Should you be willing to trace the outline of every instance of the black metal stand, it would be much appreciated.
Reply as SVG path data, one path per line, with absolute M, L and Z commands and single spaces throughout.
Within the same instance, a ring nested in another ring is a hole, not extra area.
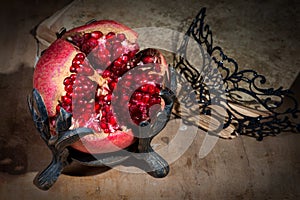
M 61 108 L 60 113 L 56 120 L 56 135 L 54 136 L 50 134 L 50 126 L 47 111 L 43 100 L 39 93 L 36 89 L 33 89 L 32 96 L 29 96 L 28 103 L 35 125 L 41 136 L 52 153 L 53 157 L 51 162 L 47 168 L 38 174 L 34 180 L 34 184 L 39 188 L 43 190 L 47 190 L 54 184 L 65 167 L 73 161 L 76 161 L 84 165 L 93 166 L 109 166 L 119 164 L 132 156 L 138 160 L 143 162 L 143 164 L 137 166 L 146 171 L 155 178 L 165 177 L 169 171 L 168 163 L 154 151 L 150 145 L 151 141 L 165 126 L 170 117 L 175 96 L 170 89 L 163 89 L 159 95 L 164 99 L 165 105 L 164 109 L 158 113 L 154 123 L 142 122 L 138 133 L 137 148 L 133 150 L 129 148 L 130 154 L 127 153 L 127 150 L 104 154 L 97 158 L 92 155 L 78 152 L 70 147 L 74 142 L 78 141 L 82 137 L 94 133 L 93 130 L 84 127 L 70 130 L 72 115 Z

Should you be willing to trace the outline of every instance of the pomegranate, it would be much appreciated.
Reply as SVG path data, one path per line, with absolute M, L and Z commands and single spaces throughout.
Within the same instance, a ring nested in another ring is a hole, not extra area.
M 115 21 L 103 20 L 72 29 L 64 34 L 53 43 L 49 47 L 42 55 L 36 65 L 33 77 L 33 85 L 42 96 L 49 115 L 51 134 L 55 136 L 55 120 L 61 108 L 72 114 L 72 124 L 71 128 L 86 127 L 94 130 L 94 134 L 85 136 L 71 147 L 82 152 L 93 154 L 111 152 L 128 147 L 135 141 L 134 126 L 138 126 L 142 121 L 151 121 L 151 112 L 156 112 L 164 107 L 164 101 L 160 98 L 159 93 L 163 86 L 163 81 L 168 81 L 168 69 L 165 59 L 159 51 L 154 49 L 145 49 L 140 52 L 137 42 L 138 34 L 131 29 Z M 156 104 L 161 105 L 150 110 L 151 106 Z M 131 119 L 121 116 L 127 116 L 128 112 Z M 135 73 L 130 72 L 134 68 Z

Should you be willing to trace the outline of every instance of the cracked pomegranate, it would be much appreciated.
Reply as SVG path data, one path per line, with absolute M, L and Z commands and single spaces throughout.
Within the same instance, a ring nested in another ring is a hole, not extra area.
M 72 147 L 80 151 L 90 153 L 101 153 L 110 152 L 125 148 L 132 144 L 135 140 L 132 128 L 143 121 L 151 121 L 150 107 L 156 104 L 161 105 L 153 109 L 155 113 L 163 107 L 163 102 L 159 95 L 164 79 L 168 73 L 166 61 L 159 51 L 154 49 L 145 49 L 140 52 L 137 42 L 137 33 L 125 26 L 113 21 L 106 20 L 96 22 L 70 30 L 52 44 L 43 54 L 39 60 L 34 71 L 33 84 L 43 97 L 50 119 L 51 132 L 55 135 L 55 119 L 59 113 L 61 107 L 72 114 L 72 124 L 71 128 L 86 127 L 93 129 L 96 134 L 83 137 L 79 142 L 74 143 Z

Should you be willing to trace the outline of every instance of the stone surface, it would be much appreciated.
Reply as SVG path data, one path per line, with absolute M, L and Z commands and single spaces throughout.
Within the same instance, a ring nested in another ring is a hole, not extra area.
M 299 67 L 300 61 L 298 57 L 299 51 L 299 14 L 296 9 L 295 2 L 291 0 L 282 2 L 281 0 L 261 2 L 253 1 L 242 2 L 237 0 L 231 1 L 187 1 L 183 2 L 179 0 L 166 2 L 158 0 L 151 0 L 146 2 L 140 1 L 133 2 L 128 0 L 122 1 L 99 1 L 95 0 L 89 1 L 83 1 L 77 0 L 72 3 L 72 5 L 62 13 L 56 13 L 55 18 L 50 18 L 41 24 L 49 25 L 46 30 L 55 32 L 59 31 L 61 27 L 70 28 L 84 24 L 93 19 L 109 19 L 118 21 L 132 28 L 153 27 L 162 27 L 185 33 L 194 17 L 202 7 L 207 7 L 206 17 L 205 21 L 209 24 L 213 33 L 214 45 L 221 46 L 227 55 L 235 59 L 243 70 L 249 68 L 254 69 L 268 78 L 267 87 L 277 87 L 282 86 L 286 88 L 290 87 L 300 70 Z

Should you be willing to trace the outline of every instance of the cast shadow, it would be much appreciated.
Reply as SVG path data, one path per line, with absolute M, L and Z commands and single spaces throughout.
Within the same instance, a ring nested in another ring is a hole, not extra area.
M 40 137 L 38 132 L 35 127 L 27 105 L 27 97 L 32 91 L 32 83 L 33 67 L 28 66 L 25 64 L 21 64 L 16 71 L 12 73 L 0 73 L 0 110 L 1 108 L 0 117 L 0 172 L 7 173 L 13 175 L 23 174 L 27 172 L 37 172 L 46 168 L 51 161 L 52 155 L 46 144 L 44 142 Z M 112 168 L 104 166 L 98 167 L 91 167 L 76 165 L 73 164 L 63 172 L 66 174 L 80 176 L 98 174 L 106 171 Z
M 28 112 L 26 112 L 26 97 L 29 92 L 31 87 L 33 68 L 25 65 L 26 64 L 21 64 L 18 69 L 18 70 L 12 73 L 0 73 L 0 110 L 1 108 L 0 117 L 0 171 L 12 174 L 21 174 L 33 169 L 28 169 L 28 146 L 31 146 L 36 140 L 37 142 L 36 135 L 32 134 L 34 131 L 33 125 L 30 121 L 30 116 Z

